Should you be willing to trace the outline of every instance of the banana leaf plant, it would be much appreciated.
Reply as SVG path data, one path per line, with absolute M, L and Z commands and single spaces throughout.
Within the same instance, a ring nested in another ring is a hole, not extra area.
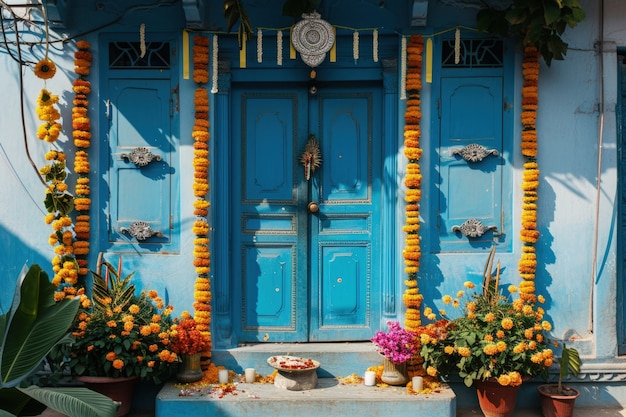
M 40 387 L 36 385 L 29 385 L 28 380 L 31 375 L 38 370 L 46 356 L 55 345 L 68 341 L 68 331 L 77 313 L 79 305 L 78 299 L 65 299 L 59 302 L 54 301 L 55 288 L 48 279 L 48 275 L 36 264 L 29 267 L 24 266 L 19 277 L 10 309 L 6 312 L 0 308 L 0 399 L 0 417 L 19 416 L 25 404 L 24 398 L 30 397 L 51 408 L 71 417 L 115 417 L 118 406 L 110 398 L 82 387 Z

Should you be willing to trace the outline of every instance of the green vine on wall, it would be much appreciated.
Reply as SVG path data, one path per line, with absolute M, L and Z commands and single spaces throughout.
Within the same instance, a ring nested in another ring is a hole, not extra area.
M 510 36 L 518 39 L 521 47 L 535 46 L 549 67 L 553 59 L 558 60 L 563 60 L 568 50 L 568 44 L 563 41 L 561 37 L 568 26 L 573 28 L 586 17 L 579 0 L 513 0 L 512 4 L 504 9 L 498 9 L 490 6 L 484 1 L 486 8 L 481 10 L 477 15 L 477 26 L 479 30 L 504 37 Z

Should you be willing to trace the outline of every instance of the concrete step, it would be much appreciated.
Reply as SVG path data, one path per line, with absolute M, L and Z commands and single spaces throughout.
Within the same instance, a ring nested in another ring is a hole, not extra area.
M 352 343 L 267 343 L 246 345 L 226 350 L 214 349 L 212 353 L 212 362 L 219 366 L 223 366 L 239 374 L 243 373 L 245 368 L 254 368 L 261 375 L 269 375 L 275 370 L 267 362 L 268 357 L 280 355 L 288 355 L 309 358 L 320 362 L 318 373 L 319 378 L 333 378 L 341 376 L 347 376 L 355 373 L 362 376 L 368 367 L 382 364 L 381 356 L 377 353 L 373 344 L 369 342 Z
M 433 394 L 409 394 L 405 387 L 371 387 L 360 384 L 340 384 L 336 378 L 320 378 L 315 389 L 300 391 L 289 391 L 267 383 L 242 384 L 233 384 L 232 392 L 225 392 L 219 385 L 182 391 L 172 383 L 168 383 L 159 393 L 156 400 L 156 417 L 185 416 L 254 416 L 265 415 L 275 417 L 320 417 L 365 415 L 374 417 L 401 416 L 456 417 L 456 399 L 453 391 L 446 387 Z

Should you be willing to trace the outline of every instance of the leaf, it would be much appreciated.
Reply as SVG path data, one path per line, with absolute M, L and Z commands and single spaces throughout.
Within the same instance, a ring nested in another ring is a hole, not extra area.
M 543 5 L 544 3 L 544 20 L 547 25 L 551 25 L 555 23 L 559 18 L 561 14 L 561 10 L 560 6 L 556 2 L 548 0 L 544 0 Z
M 11 387 L 16 386 L 39 366 L 45 356 L 66 334 L 77 313 L 79 303 L 78 299 L 65 299 L 58 303 L 54 303 L 53 296 L 54 288 L 48 280 L 47 274 L 37 265 L 32 265 L 26 273 L 24 268 L 16 289 L 8 323 L 0 341 L 0 387 Z
M 109 398 L 103 395 L 85 388 L 42 388 L 35 386 L 30 386 L 26 388 L 19 388 L 19 390 L 49 407 L 70 417 L 115 417 L 119 405 Z

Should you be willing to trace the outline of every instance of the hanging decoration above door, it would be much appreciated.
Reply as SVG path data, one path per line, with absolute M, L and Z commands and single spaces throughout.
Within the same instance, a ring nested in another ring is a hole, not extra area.
M 314 135 L 310 135 L 308 141 L 302 154 L 300 158 L 300 162 L 304 165 L 304 169 L 305 179 L 308 181 L 315 170 L 321 166 L 322 159 L 318 141 Z
M 292 27 L 291 41 L 294 47 L 301 55 L 303 62 L 311 67 L 315 67 L 319 65 L 324 61 L 326 54 L 332 47 L 335 41 L 335 34 L 333 26 L 329 23 L 321 19 L 321 15 L 315 11 L 309 14 L 302 14 L 303 19 Z

